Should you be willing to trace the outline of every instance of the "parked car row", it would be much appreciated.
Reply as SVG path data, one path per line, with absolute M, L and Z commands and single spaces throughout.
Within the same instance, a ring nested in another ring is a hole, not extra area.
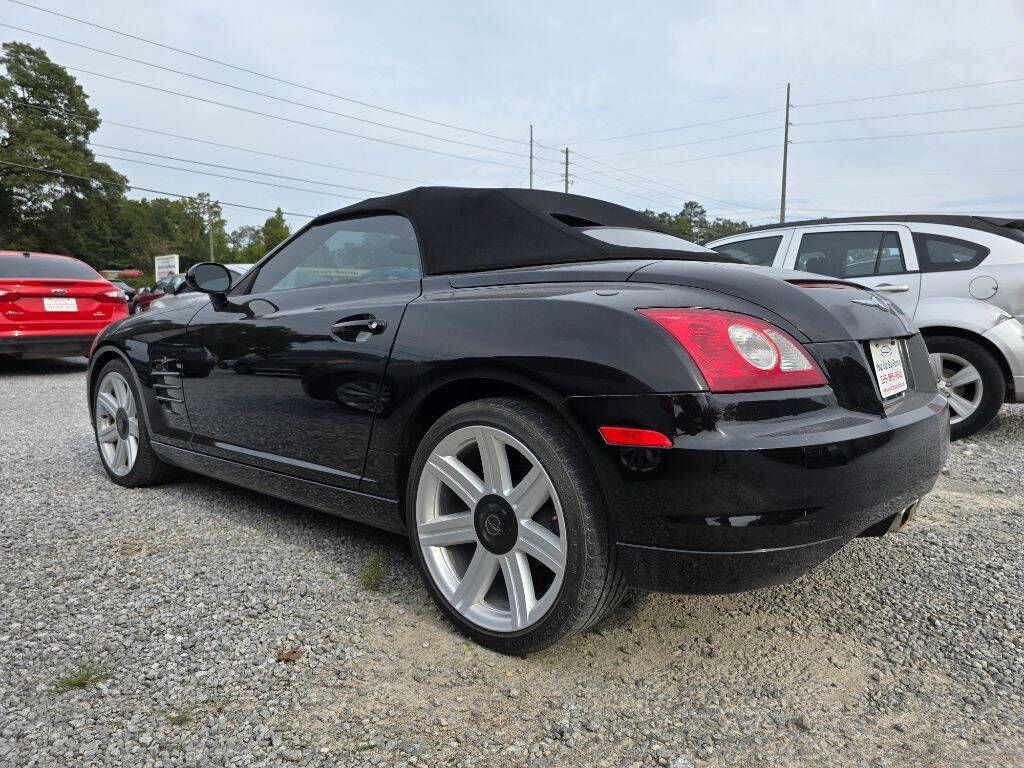
M 176 304 L 189 303 L 205 300 L 205 296 L 192 290 L 186 283 L 184 272 L 167 276 L 158 281 L 151 287 L 141 289 L 134 297 L 130 304 L 130 314 L 137 314 L 152 309 L 159 309 Z M 253 265 L 241 263 L 229 263 L 225 265 L 232 275 L 234 281 L 245 274 Z
M 924 335 L 938 387 L 950 400 L 952 439 L 968 436 L 988 424 L 1004 402 L 1024 402 L 1024 221 L 986 217 L 925 215 L 842 218 L 774 225 L 747 230 L 709 243 L 709 247 L 742 263 L 810 272 L 862 285 L 888 297 L 902 308 Z
M 161 309 L 175 303 L 182 305 L 207 300 L 206 294 L 193 292 L 186 284 L 184 274 L 172 275 L 160 280 L 152 287 L 138 290 L 118 279 L 108 280 L 83 261 L 62 255 L 29 252 L 0 251 L 0 357 L 13 357 L 22 359 L 87 355 L 95 337 L 105 326 L 130 314 L 138 314 L 149 309 Z M 228 269 L 234 281 L 248 271 L 252 264 L 228 264 Z

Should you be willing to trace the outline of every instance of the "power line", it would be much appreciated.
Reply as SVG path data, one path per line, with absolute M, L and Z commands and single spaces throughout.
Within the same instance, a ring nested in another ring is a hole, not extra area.
M 574 154 L 618 173 L 663 187 L 669 190 L 687 195 L 692 197 L 753 210 L 758 211 L 770 210 L 721 199 L 683 189 L 615 167 L 595 158 L 576 152 Z M 581 164 L 577 160 L 577 165 L 600 175 L 606 176 L 622 183 L 632 184 L 643 189 L 648 189 L 640 185 L 608 174 Z
M 156 158 L 240 172 L 273 178 L 321 185 L 335 188 L 381 195 L 389 193 L 379 190 L 356 187 L 318 180 L 273 173 L 246 168 L 207 162 L 193 159 L 167 155 L 105 144 L 91 141 L 87 141 L 88 146 L 92 147 L 136 154 Z M 351 199 L 363 199 L 346 195 L 337 195 L 333 193 L 326 193 L 321 190 L 307 190 L 303 188 L 270 184 L 281 188 L 327 194 L 337 197 L 347 197 Z M 130 162 L 144 162 L 135 159 L 95 153 L 96 156 L 122 160 Z M 144 163 L 152 165 L 179 170 L 202 173 L 193 169 L 161 165 L 154 163 Z M 255 181 L 249 179 L 226 176 L 220 177 L 224 178 L 245 181 Z M 24 136 L 24 132 L 14 130 L 10 133 L 20 133 Z M 214 176 L 220 176 L 219 174 L 206 174 Z
M 665 150 L 722 140 L 770 132 L 779 130 L 777 125 L 772 127 L 719 136 L 654 147 L 632 150 L 622 151 L 598 156 L 600 157 L 613 157 Z
M 680 207 L 678 203 L 666 201 L 649 197 L 615 187 L 580 174 L 573 174 L 574 178 L 578 179 L 603 188 L 611 190 L 630 197 L 635 197 L 655 203 L 659 205 L 668 206 L 672 208 Z
M 182 163 L 189 163 L 206 166 L 210 168 L 219 168 L 226 171 L 240 171 L 244 173 L 252 173 L 258 176 L 265 176 L 293 181 L 302 181 L 308 184 L 321 184 L 339 189 L 350 189 L 354 191 L 363 191 L 372 195 L 388 195 L 385 191 L 358 186 L 349 186 L 345 184 L 335 184 L 334 182 L 296 176 L 289 176 L 279 173 L 270 173 L 266 171 L 257 171 L 250 168 L 240 168 L 236 166 L 224 165 L 186 158 L 178 158 L 171 155 L 160 155 L 156 153 L 133 150 L 126 146 L 113 146 L 109 144 L 102 144 L 95 141 L 88 141 L 89 146 L 97 146 L 104 150 L 113 150 L 117 152 L 125 152 L 135 155 L 143 155 L 149 158 L 159 158 L 163 160 L 172 160 Z
M 791 142 L 795 144 L 813 144 L 871 140 L 928 136 L 983 132 L 1024 128 L 1024 124 L 1011 124 L 1013 125 L 982 127 L 978 128 L 945 130 L 871 136 L 805 140 Z
M 958 58 L 1014 48 L 1024 45 L 1020 42 L 975 50 L 943 55 L 935 57 L 851 72 L 841 75 L 814 80 L 794 82 L 793 85 L 812 85 L 817 83 L 828 82 L 840 79 L 896 69 Z
M 634 166 L 625 170 L 641 170 L 649 168 L 656 168 L 705 160 L 750 153 L 772 149 L 778 149 L 775 144 L 724 153 L 695 157 L 640 166 Z
M 183 49 L 178 48 L 116 29 L 18 0 L 7 1 L 45 13 L 164 49 L 285 85 L 372 109 L 454 130 L 518 144 L 526 144 L 527 142 L 460 126 L 456 124 L 438 121 L 363 101 L 281 78 Z
M 198 197 L 143 187 L 132 184 L 99 179 L 58 171 L 31 166 L 0 160 L 0 165 L 19 168 L 25 170 L 108 185 L 117 186 L 125 189 L 142 191 L 179 198 L 199 201 Z M 244 204 L 223 202 L 217 199 L 218 204 L 222 206 L 246 209 L 272 213 L 276 214 L 277 210 Z M 307 218 L 315 218 L 315 215 L 283 211 L 282 214 Z
M 420 184 L 429 184 L 430 182 L 412 178 L 395 176 L 376 172 L 350 168 L 311 160 L 257 150 L 250 148 L 187 136 L 131 124 L 109 120 L 104 118 L 101 122 L 105 125 L 110 125 L 171 138 L 283 160 L 311 165 L 330 169 L 362 174 L 393 180 L 410 182 Z M 46 107 L 16 100 L 12 100 L 8 103 L 50 113 L 55 113 L 78 118 L 88 118 L 89 116 L 52 107 Z
M 110 159 L 185 172 L 212 177 L 244 182 L 277 188 L 303 192 L 353 200 L 360 200 L 364 198 L 321 190 L 316 190 L 239 177 L 170 165 L 102 153 L 94 153 L 95 157 Z
M 921 90 L 843 99 L 796 105 L 797 108 L 807 108 L 884 99 L 906 96 L 919 95 L 953 91 L 988 86 L 1014 83 L 1024 81 L 1024 77 L 1000 80 Z
M 378 190 L 341 185 L 330 182 L 272 173 L 250 169 L 206 162 L 192 159 L 166 155 L 104 144 L 91 141 L 87 143 L 93 147 L 135 154 L 216 168 L 235 171 L 281 179 L 321 185 L 342 189 L 383 195 L 388 193 Z
M 981 169 L 968 171 L 948 171 L 908 173 L 904 174 L 889 173 L 851 175 L 838 174 L 834 175 L 800 176 L 800 182 L 813 181 L 856 180 L 908 178 L 942 176 L 964 176 L 1008 173 L 1013 174 L 1024 174 L 1024 169 Z M 701 181 L 739 183 L 778 183 L 778 177 L 744 178 L 716 177 L 712 179 L 705 179 Z
M 665 128 L 642 132 L 571 142 L 570 146 L 612 141 L 622 139 L 635 138 L 705 126 L 771 114 L 781 111 L 780 109 L 774 109 L 751 113 L 685 125 Z
M 343 118 L 438 141 L 447 142 L 462 146 L 519 157 L 520 153 L 440 136 L 390 124 L 359 117 L 236 85 L 112 52 L 0 22 L 0 26 L 6 27 L 33 35 L 138 64 L 249 94 Z
M 865 116 L 861 117 L 793 123 L 794 126 L 808 126 L 866 121 L 880 119 L 898 118 L 920 116 L 986 109 L 1024 105 L 1024 101 L 1017 101 L 994 104 L 961 107 L 880 115 Z
M 389 145 L 448 157 L 521 170 L 526 167 L 491 160 L 406 144 L 387 139 L 359 134 L 341 129 L 286 117 L 202 97 L 110 75 L 99 73 L 79 67 L 65 65 L 65 69 L 80 72 L 126 84 L 222 107 L 233 110 L 338 134 Z

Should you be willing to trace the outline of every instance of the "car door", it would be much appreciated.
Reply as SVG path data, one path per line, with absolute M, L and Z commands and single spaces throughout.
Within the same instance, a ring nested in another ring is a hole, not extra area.
M 421 294 L 418 246 L 410 221 L 398 215 L 380 215 L 316 223 L 293 237 L 235 286 L 224 302 L 210 302 L 189 323 L 186 359 L 182 359 L 184 397 L 192 429 L 193 449 L 231 460 L 344 487 L 359 487 L 375 412 L 389 401 L 385 372 L 391 348 L 407 304 Z
M 787 268 L 816 273 L 854 282 L 883 294 L 899 305 L 908 316 L 913 317 L 920 295 L 920 275 L 909 228 L 897 225 L 867 224 L 859 227 L 833 226 L 800 228 L 794 233 L 785 262 Z

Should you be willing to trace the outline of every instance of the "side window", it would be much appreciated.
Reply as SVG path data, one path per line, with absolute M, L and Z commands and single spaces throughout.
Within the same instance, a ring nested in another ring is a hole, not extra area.
M 170 278 L 165 278 L 155 283 L 152 289 L 153 292 L 162 291 L 166 291 L 168 287 L 170 282 Z
M 921 271 L 942 271 L 970 269 L 981 263 L 990 251 L 987 247 L 974 243 L 954 238 L 926 233 L 914 233 L 913 237 Z
M 794 269 L 840 278 L 866 277 L 878 274 L 891 274 L 905 271 L 903 256 L 898 234 L 894 232 L 866 231 L 849 232 L 830 232 L 808 233 L 802 235 Z
M 895 232 L 886 232 L 881 245 L 876 274 L 894 274 L 901 273 L 906 271 L 899 235 Z
M 358 283 L 372 283 L 420 277 L 419 249 L 412 225 L 406 218 L 396 215 L 378 215 L 362 218 L 338 220 L 316 225 L 304 231 L 288 243 L 261 267 L 252 284 L 250 293 L 259 293 L 299 288 Z
M 751 265 L 772 266 L 779 246 L 782 240 L 782 236 L 773 236 L 733 242 L 713 247 L 717 252 Z

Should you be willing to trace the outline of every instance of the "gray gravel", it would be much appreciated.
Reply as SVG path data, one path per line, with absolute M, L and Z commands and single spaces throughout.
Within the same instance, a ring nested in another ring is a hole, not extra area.
M 419 582 L 402 539 L 195 476 L 145 491 L 124 491 L 108 481 L 100 467 L 85 411 L 82 362 L 0 363 L 0 555 L 0 765 L 79 766 L 394 766 L 503 765 L 690 766 L 867 765 L 877 766 L 1024 765 L 1024 529 L 1021 525 L 1024 407 L 1006 407 L 994 427 L 953 447 L 948 470 L 907 531 L 891 538 L 856 541 L 810 575 L 788 586 L 723 597 L 648 596 L 610 619 L 600 629 L 524 660 L 499 656 L 469 643 L 453 632 L 433 607 Z M 362 586 L 361 569 L 375 552 L 384 559 L 384 577 L 378 591 Z M 94 682 L 70 689 L 67 680 L 86 673 Z M 298 648 L 297 660 L 278 662 L 279 653 Z

